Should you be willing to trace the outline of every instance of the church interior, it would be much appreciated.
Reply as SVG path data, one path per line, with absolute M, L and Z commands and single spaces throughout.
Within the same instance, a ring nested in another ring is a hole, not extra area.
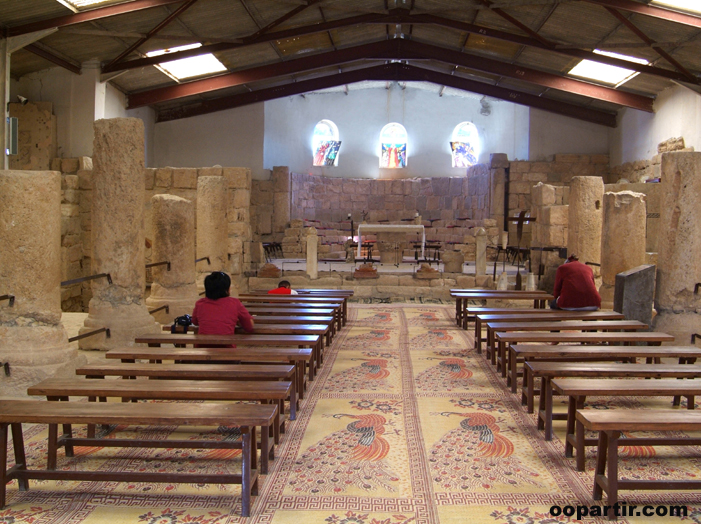
M 701 393 L 701 151 L 701 5 L 695 0 L 6 0 L 0 3 L 0 99 L 5 102 L 0 201 L 0 523 L 224 523 L 417 524 L 701 521 L 701 421 L 694 398 Z M 191 322 L 195 305 L 212 299 L 205 278 L 223 273 L 231 280 L 230 295 L 252 316 L 253 332 L 206 333 Z M 593 308 L 561 310 L 561 268 L 575 261 L 584 269 L 601 301 Z M 285 280 L 293 290 L 268 295 Z

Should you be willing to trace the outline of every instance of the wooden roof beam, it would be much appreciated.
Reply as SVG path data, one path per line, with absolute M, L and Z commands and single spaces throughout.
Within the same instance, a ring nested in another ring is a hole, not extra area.
M 136 0 L 99 8 L 68 15 L 54 18 L 13 27 L 8 29 L 8 36 L 15 36 L 33 32 L 45 29 L 65 27 L 86 22 L 98 20 L 150 8 L 182 2 L 184 0 Z
M 701 16 L 696 16 L 689 14 L 682 13 L 661 7 L 644 4 L 630 0 L 582 0 L 587 2 L 613 8 L 631 12 L 692 27 L 701 29 Z
M 158 115 L 158 122 L 173 120 L 205 114 L 308 92 L 366 80 L 385 81 L 426 81 L 492 97 L 523 105 L 529 106 L 610 127 L 616 127 L 616 115 L 520 92 L 515 90 L 498 87 L 448 74 L 433 71 L 404 64 L 393 63 L 372 67 L 291 83 L 281 86 L 201 102 L 188 106 L 160 111 Z
M 128 107 L 133 108 L 237 86 L 247 83 L 294 74 L 330 66 L 366 59 L 398 60 L 425 59 L 435 60 L 483 72 L 507 77 L 544 87 L 551 88 L 652 113 L 653 98 L 634 94 L 558 75 L 447 49 L 404 39 L 393 39 L 363 45 L 240 71 L 215 77 L 147 91 L 130 95 L 128 99 Z

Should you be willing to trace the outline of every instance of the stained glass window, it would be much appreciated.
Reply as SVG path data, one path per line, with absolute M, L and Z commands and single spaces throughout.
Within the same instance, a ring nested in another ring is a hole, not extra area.
M 452 158 L 452 167 L 466 168 L 476 164 L 479 157 L 479 135 L 476 126 L 470 122 L 462 122 L 456 126 L 453 132 L 451 144 Z
M 390 123 L 383 127 L 380 134 L 380 168 L 404 168 L 407 164 L 407 134 L 406 130 L 401 124 L 395 123 Z
M 337 126 L 331 120 L 322 120 L 315 125 L 312 141 L 313 161 L 313 166 L 338 166 L 338 154 L 340 147 L 339 134 Z

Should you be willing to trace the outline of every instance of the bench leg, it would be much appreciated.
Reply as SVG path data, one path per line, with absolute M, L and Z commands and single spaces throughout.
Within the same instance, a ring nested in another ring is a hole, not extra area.
M 482 353 L 481 325 L 481 321 L 478 319 L 476 319 L 475 324 L 475 346 L 478 354 Z
M 8 428 L 9 424 L 3 422 L 0 426 L 0 484 L 1 482 L 0 491 L 0 510 L 4 508 L 6 504 L 6 485 L 9 481 L 8 478 L 7 464 Z M 15 440 L 13 434 L 13 441 L 15 449 L 17 448 L 17 441 Z
M 615 520 L 616 517 L 614 508 L 618 503 L 618 440 L 620 436 L 620 432 L 616 431 L 612 431 L 607 437 L 608 442 L 607 461 L 608 493 L 607 491 L 607 505 L 610 506 L 608 515 L 610 520 Z
M 48 424 L 47 462 L 47 470 L 55 470 L 57 462 L 57 447 L 58 433 L 57 424 Z
M 567 420 L 566 434 L 565 447 L 565 456 L 570 459 L 573 455 L 573 446 L 568 437 L 571 435 L 573 436 L 575 427 L 576 403 L 576 397 L 569 397 Z
M 597 458 L 594 479 L 593 496 L 593 500 L 601 500 L 603 490 L 601 485 L 599 482 L 599 477 L 603 477 L 602 481 L 605 479 L 608 444 L 608 434 L 602 430 L 599 435 L 599 438 L 597 450 Z
M 534 413 L 534 398 L 535 394 L 534 389 L 534 383 L 535 379 L 534 374 L 529 372 L 526 376 L 527 367 L 526 368 L 524 360 L 524 378 L 527 388 L 526 397 L 527 413 Z M 542 388 L 542 379 L 541 381 L 541 390 Z
M 251 506 L 251 496 L 252 492 L 251 479 L 252 460 L 255 448 L 252 449 L 251 432 L 249 428 L 241 426 L 242 438 L 242 473 L 241 477 L 242 481 L 242 516 L 246 517 L 250 516 Z
M 26 469 L 26 458 L 21 424 L 17 423 L 11 425 L 12 434 L 16 467 L 19 469 Z M 19 491 L 27 491 L 29 488 L 28 479 L 18 479 Z M 5 467 L 3 466 L 2 470 L 4 471 Z M 5 448 L 6 450 L 6 443 Z
M 576 467 L 578 471 L 584 471 L 585 469 L 586 450 L 585 443 L 585 430 L 583 425 L 580 421 L 575 421 L 576 460 Z M 576 419 L 576 410 L 582 408 L 584 403 L 584 397 L 576 398 L 574 410 L 573 414 L 573 418 Z M 569 422 L 569 411 L 568 413 L 568 424 Z
M 290 419 L 291 421 L 296 419 L 297 403 L 297 391 L 296 376 L 295 380 L 291 381 L 290 398 Z
M 515 394 L 518 392 L 518 378 L 517 359 L 514 351 L 510 347 L 506 350 L 509 351 L 509 357 L 511 372 L 511 392 Z
M 545 384 L 545 377 L 542 378 L 541 388 L 545 390 L 544 394 L 545 404 L 544 408 L 545 410 L 544 430 L 545 434 L 545 440 L 548 441 L 552 440 L 553 432 L 552 426 L 553 416 L 553 399 L 552 388 L 549 382 Z

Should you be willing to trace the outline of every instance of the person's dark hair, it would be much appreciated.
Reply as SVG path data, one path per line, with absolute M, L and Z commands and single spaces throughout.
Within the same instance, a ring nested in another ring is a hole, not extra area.
M 287 288 L 291 288 L 291 286 L 290 282 L 286 280 L 279 281 L 278 288 L 282 287 Z
M 204 278 L 205 293 L 206 297 L 210 299 L 215 300 L 229 296 L 231 281 L 230 277 L 225 272 L 214 272 Z

